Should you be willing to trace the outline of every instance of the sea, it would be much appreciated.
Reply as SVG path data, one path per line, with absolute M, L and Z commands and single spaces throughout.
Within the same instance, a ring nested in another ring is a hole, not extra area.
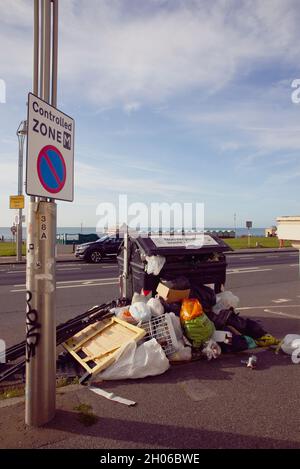
M 74 235 L 79 233 L 86 234 L 96 233 L 95 227 L 57 227 L 57 234 L 61 235 L 64 234 Z M 208 231 L 226 231 L 226 230 L 230 231 L 232 230 L 236 232 L 236 237 L 240 237 L 248 234 L 247 228 L 217 227 L 210 227 L 208 228 L 204 228 Z M 3 235 L 5 240 L 13 240 L 13 238 L 10 227 L 0 227 L 0 241 Z M 252 236 L 265 236 L 265 228 L 251 228 L 250 232 Z M 23 231 L 23 239 L 26 239 L 26 229 L 24 226 Z

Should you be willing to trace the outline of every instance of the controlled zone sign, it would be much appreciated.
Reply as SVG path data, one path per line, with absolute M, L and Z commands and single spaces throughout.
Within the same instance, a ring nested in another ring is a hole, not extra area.
M 27 148 L 26 181 L 26 193 L 29 195 L 53 198 L 60 200 L 73 201 L 74 195 L 74 120 L 68 116 L 29 92 L 28 99 L 28 125 Z

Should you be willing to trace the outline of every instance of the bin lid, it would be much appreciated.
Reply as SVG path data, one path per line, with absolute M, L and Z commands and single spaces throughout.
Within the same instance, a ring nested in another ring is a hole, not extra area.
M 174 235 L 160 235 L 140 236 L 134 240 L 147 256 L 156 255 L 162 255 L 166 256 L 171 255 L 187 255 L 202 254 L 218 252 L 232 251 L 232 248 L 226 244 L 223 240 L 210 234 L 206 234 L 202 235 L 182 235 L 178 236 Z

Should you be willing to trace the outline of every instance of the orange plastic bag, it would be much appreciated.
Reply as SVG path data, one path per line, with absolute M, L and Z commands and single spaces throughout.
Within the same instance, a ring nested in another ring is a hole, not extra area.
M 181 321 L 186 321 L 191 320 L 203 314 L 203 309 L 201 304 L 198 299 L 195 299 L 192 298 L 188 299 L 184 299 L 182 302 L 181 310 L 180 311 L 180 317 Z

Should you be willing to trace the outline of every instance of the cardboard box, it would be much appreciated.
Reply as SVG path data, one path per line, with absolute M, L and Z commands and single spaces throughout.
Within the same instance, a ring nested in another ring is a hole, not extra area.
M 157 291 L 158 295 L 162 298 L 168 303 L 171 303 L 181 301 L 184 299 L 188 298 L 190 293 L 190 289 L 183 290 L 179 290 L 171 289 L 161 283 L 158 284 Z

